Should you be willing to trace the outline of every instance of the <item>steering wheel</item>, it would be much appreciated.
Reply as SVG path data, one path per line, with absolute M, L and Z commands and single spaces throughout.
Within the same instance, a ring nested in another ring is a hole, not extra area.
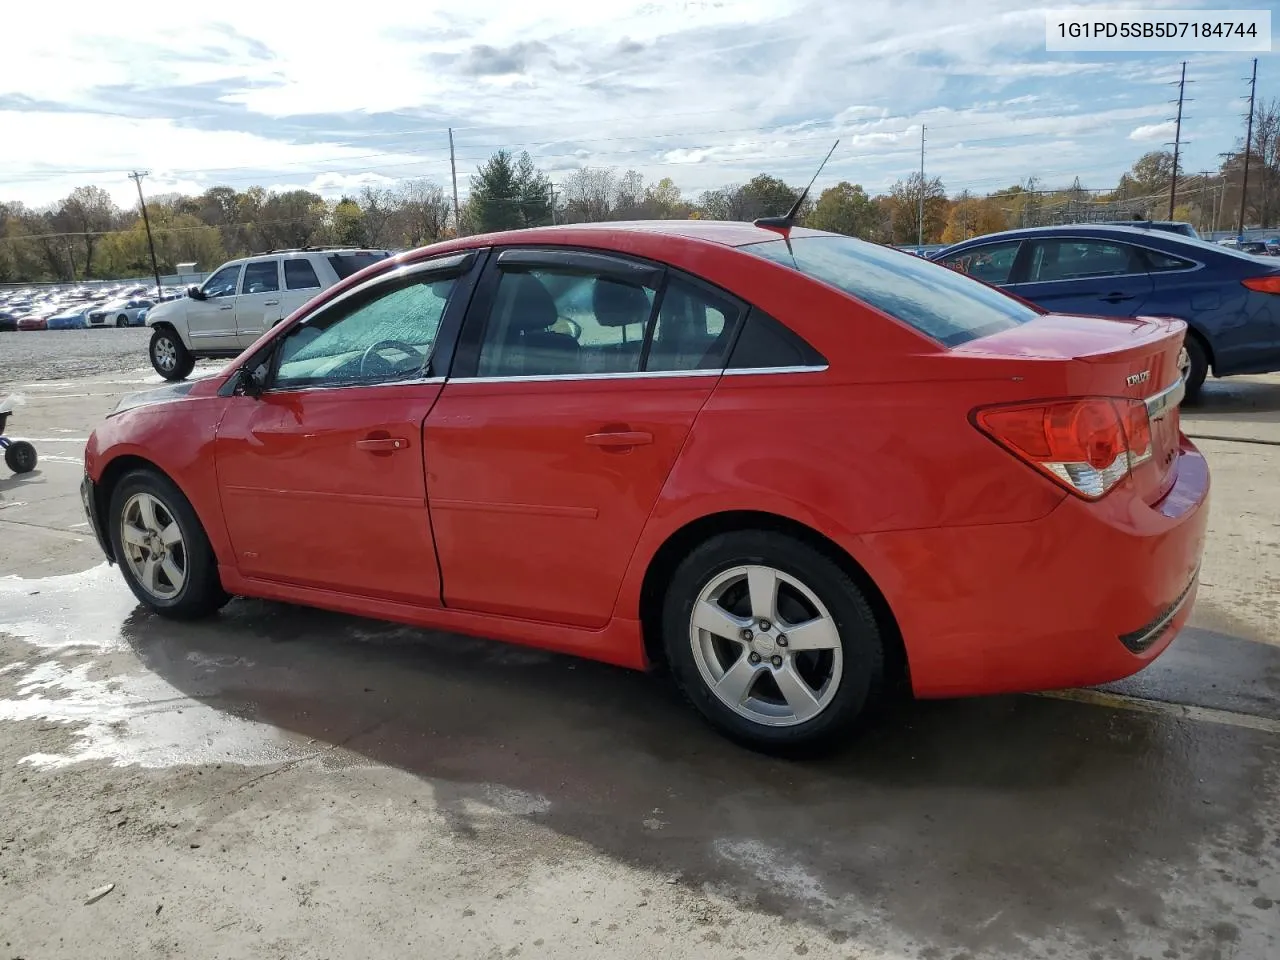
M 362 354 L 359 367 L 359 375 L 363 378 L 366 374 L 366 367 L 371 357 L 376 356 L 379 362 L 386 367 L 388 373 L 407 372 L 401 370 L 398 365 L 394 365 L 376 352 L 383 348 L 392 348 L 412 358 L 417 358 L 415 368 L 420 369 L 425 364 L 427 357 L 419 348 L 401 341 L 392 339 L 386 339 L 371 344 Z

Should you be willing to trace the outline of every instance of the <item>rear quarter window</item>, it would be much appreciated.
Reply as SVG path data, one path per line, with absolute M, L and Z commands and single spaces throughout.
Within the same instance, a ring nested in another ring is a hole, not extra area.
M 790 239 L 790 250 L 784 239 L 747 245 L 739 249 L 769 259 L 836 288 L 906 324 L 949 348 L 1017 326 L 1040 316 L 1042 312 L 998 290 L 937 263 L 887 247 L 842 236 L 804 236 Z

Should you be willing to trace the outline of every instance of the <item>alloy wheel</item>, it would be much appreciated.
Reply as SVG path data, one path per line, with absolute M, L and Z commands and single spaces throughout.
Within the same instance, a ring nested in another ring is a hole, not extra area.
M 699 592 L 690 620 L 689 635 L 696 664 L 706 685 L 724 705 L 749 721 L 772 727 L 794 726 L 812 720 L 830 705 L 839 688 L 843 669 L 843 651 L 836 622 L 816 594 L 798 579 L 769 565 L 736 566 L 717 575 Z
M 187 554 L 184 540 L 176 519 L 163 502 L 151 494 L 140 491 L 126 502 L 120 518 L 120 537 L 125 560 L 138 583 L 149 594 L 159 600 L 171 600 L 180 593 L 187 579 Z
M 156 364 L 165 371 L 172 371 L 177 365 L 177 350 L 172 341 L 166 337 L 161 337 L 156 340 L 153 350 Z

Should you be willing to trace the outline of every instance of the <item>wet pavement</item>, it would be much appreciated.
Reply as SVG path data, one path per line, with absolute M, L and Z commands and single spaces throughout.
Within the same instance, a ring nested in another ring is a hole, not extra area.
M 212 621 L 179 626 L 140 612 L 116 571 L 95 559 L 66 516 L 59 461 L 53 461 L 17 523 L 0 516 L 0 536 L 52 517 L 26 534 L 60 546 L 49 555 L 0 543 L 0 938 L 10 957 L 151 956 L 322 957 L 418 954 L 443 957 L 779 957 L 1269 960 L 1280 957 L 1280 633 L 1274 619 L 1280 499 L 1252 500 L 1250 486 L 1275 484 L 1274 460 L 1235 461 L 1205 442 L 1216 476 L 1213 530 L 1232 545 L 1205 559 L 1206 585 L 1191 626 L 1147 672 L 1094 691 L 899 705 L 833 758 L 791 763 L 740 751 L 705 728 L 662 679 L 495 643 L 258 601 L 236 600 Z M 48 438 L 79 425 L 63 410 L 38 426 Z M 116 889 L 90 906 L 87 894 L 110 882 Z M 1265 440 L 1274 420 L 1262 419 L 1253 432 Z M 0 505 L 17 489 L 0 481 Z

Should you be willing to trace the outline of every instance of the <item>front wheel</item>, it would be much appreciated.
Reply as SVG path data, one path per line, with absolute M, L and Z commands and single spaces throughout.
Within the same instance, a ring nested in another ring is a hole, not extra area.
M 168 478 L 152 470 L 140 469 L 125 475 L 111 492 L 108 520 L 113 553 L 130 588 L 140 602 L 158 614 L 175 619 L 194 619 L 213 613 L 230 599 L 221 586 L 214 554 L 197 515 L 182 492 Z
M 12 441 L 5 449 L 5 461 L 7 466 L 16 474 L 28 473 L 34 470 L 38 461 L 38 456 L 36 450 L 32 444 L 26 441 Z
M 158 327 L 153 334 L 149 347 L 149 356 L 154 369 L 165 379 L 171 381 L 182 381 L 189 375 L 194 367 L 195 360 L 176 333 L 172 329 L 165 327 Z
M 740 531 L 714 536 L 692 551 L 675 572 L 665 598 L 663 628 L 666 653 L 675 678 L 690 702 L 711 724 L 735 741 L 768 752 L 806 752 L 835 745 L 850 733 L 861 716 L 879 699 L 884 682 L 884 648 L 877 623 L 864 594 L 845 571 L 827 555 L 789 536 L 763 531 Z
M 116 327 L 121 328 L 128 326 L 128 316 L 121 314 L 116 319 Z

